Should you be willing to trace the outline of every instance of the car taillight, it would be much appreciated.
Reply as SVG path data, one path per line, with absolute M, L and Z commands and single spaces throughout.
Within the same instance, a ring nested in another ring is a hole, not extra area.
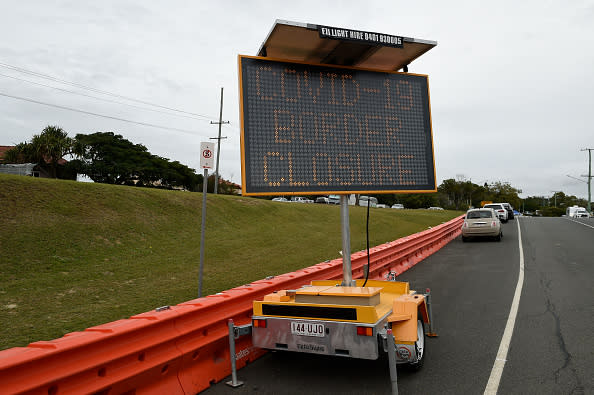
M 468 223 L 465 221 L 463 225 L 464 228 L 468 228 Z
M 496 221 L 492 221 L 491 226 L 492 227 L 496 227 Z
M 502 209 L 498 210 L 498 212 L 505 212 L 505 210 L 500 210 Z
M 373 334 L 373 328 L 371 327 L 358 326 L 356 327 L 357 331 L 357 335 L 364 336 L 372 336 Z
M 267 323 L 265 319 L 253 319 L 252 323 L 253 327 L 261 328 L 265 328 L 267 327 Z

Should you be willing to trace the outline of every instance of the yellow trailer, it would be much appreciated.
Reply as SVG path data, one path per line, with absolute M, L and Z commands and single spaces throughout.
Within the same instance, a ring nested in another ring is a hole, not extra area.
M 262 301 L 253 301 L 252 342 L 257 347 L 274 350 L 281 350 L 366 359 L 378 359 L 380 350 L 389 352 L 388 335 L 391 331 L 394 339 L 394 349 L 397 363 L 407 364 L 417 369 L 422 366 L 425 353 L 425 336 L 432 334 L 425 331 L 425 325 L 429 325 L 431 316 L 427 295 L 409 289 L 409 283 L 403 282 L 370 280 L 363 286 L 364 280 L 356 280 L 354 286 L 342 286 L 339 280 L 314 281 L 296 290 L 283 290 L 266 295 Z

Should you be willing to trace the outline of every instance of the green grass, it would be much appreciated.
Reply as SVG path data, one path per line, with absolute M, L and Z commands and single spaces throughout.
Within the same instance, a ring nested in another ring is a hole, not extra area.
M 174 305 L 197 297 L 202 194 L 14 176 L 0 175 L 0 349 L 26 345 L 33 341 L 54 339 L 70 332 L 148 311 L 162 305 Z M 203 294 L 211 294 L 273 275 L 285 273 L 339 257 L 341 242 L 339 206 L 279 203 L 268 200 L 209 194 L 208 202 Z M 375 245 L 390 241 L 451 219 L 461 213 L 444 211 L 371 209 L 370 244 Z M 365 248 L 365 207 L 352 207 L 350 211 L 352 252 Z

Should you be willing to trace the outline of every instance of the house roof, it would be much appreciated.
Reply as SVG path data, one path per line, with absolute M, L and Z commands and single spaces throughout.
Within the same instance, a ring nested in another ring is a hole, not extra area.
M 0 145 L 0 163 L 4 161 L 4 156 L 6 152 L 7 151 L 12 148 L 14 148 L 14 146 L 8 146 Z

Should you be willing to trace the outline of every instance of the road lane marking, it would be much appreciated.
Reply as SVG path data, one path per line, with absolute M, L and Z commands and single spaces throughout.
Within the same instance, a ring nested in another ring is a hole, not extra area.
M 570 219 L 568 218 L 569 221 L 583 225 L 594 229 L 594 226 L 589 225 L 576 220 Z
M 518 280 L 510 311 L 505 328 L 493 366 L 487 385 L 484 392 L 484 395 L 493 395 L 497 394 L 498 389 L 505 364 L 507 361 L 507 355 L 512 337 L 520 301 L 524 278 L 524 260 L 520 224 L 518 219 L 517 223 L 518 231 L 518 238 L 520 258 L 519 273 Z

